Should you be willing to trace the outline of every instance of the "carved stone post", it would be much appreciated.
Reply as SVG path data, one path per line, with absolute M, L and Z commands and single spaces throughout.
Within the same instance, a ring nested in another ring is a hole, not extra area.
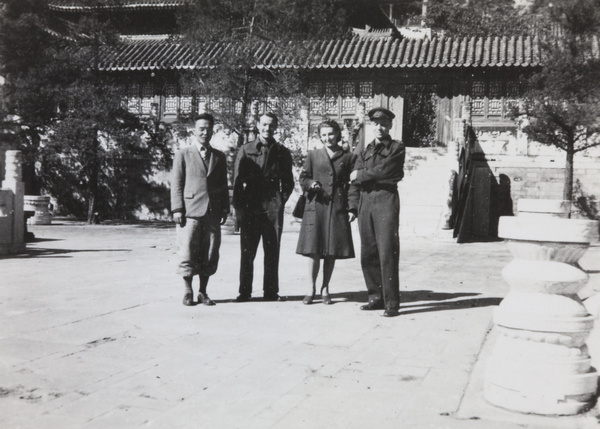
M 577 295 L 588 281 L 588 276 L 576 263 L 586 251 L 591 241 L 597 240 L 598 222 L 539 216 L 500 217 L 499 236 L 505 239 L 514 258 L 501 272 L 511 289 L 494 314 L 494 321 L 500 334 L 492 356 L 487 363 L 485 382 L 485 397 L 490 403 L 509 409 L 522 412 L 552 415 L 570 415 L 582 412 L 589 408 L 597 390 L 598 375 L 591 365 L 585 341 L 593 327 L 593 320 Z
M 24 195 L 24 209 L 27 211 L 34 212 L 34 215 L 27 220 L 27 223 L 33 225 L 47 225 L 51 224 L 51 218 L 49 210 L 50 200 L 50 196 L 42 196 Z
M 12 242 L 11 251 L 16 252 L 21 251 L 25 249 L 24 232 L 25 234 L 24 211 L 24 182 L 22 182 L 22 165 L 21 152 L 17 150 L 7 150 L 5 156 L 6 170 L 5 175 L 5 179 L 2 183 L 2 188 L 11 190 L 14 193 L 12 211 L 12 239 L 8 241 Z

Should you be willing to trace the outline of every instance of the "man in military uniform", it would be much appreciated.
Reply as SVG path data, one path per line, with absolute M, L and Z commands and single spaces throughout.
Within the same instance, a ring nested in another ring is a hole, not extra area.
M 369 296 L 369 302 L 361 306 L 361 310 L 384 310 L 384 317 L 398 316 L 399 302 L 399 212 L 400 208 L 397 184 L 404 176 L 403 168 L 405 157 L 405 149 L 402 142 L 393 140 L 389 134 L 395 114 L 384 108 L 375 108 L 367 113 L 376 139 L 362 147 L 358 146 L 356 150 L 357 159 L 350 177 L 351 183 L 349 194 L 349 210 L 352 218 L 358 215 L 358 225 L 361 238 L 361 265 Z
M 294 180 L 292 170 L 292 159 L 290 151 L 281 144 L 276 142 L 273 136 L 278 124 L 277 116 L 272 113 L 266 113 L 260 117 L 258 123 L 258 139 L 241 146 L 237 154 L 234 172 L 234 188 L 233 199 L 240 228 L 241 259 L 239 295 L 235 301 L 243 302 L 251 300 L 253 276 L 253 266 L 259 242 L 262 237 L 264 253 L 264 278 L 263 285 L 264 299 L 268 301 L 283 300 L 279 295 L 278 273 L 280 242 L 283 224 L 284 206 L 294 188 Z

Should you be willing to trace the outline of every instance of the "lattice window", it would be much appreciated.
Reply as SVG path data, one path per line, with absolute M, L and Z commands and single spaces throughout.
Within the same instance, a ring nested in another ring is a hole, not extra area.
M 234 104 L 234 110 L 236 114 L 241 114 L 242 112 L 242 102 L 240 101 L 235 101 Z
M 192 113 L 193 103 L 192 89 L 189 86 L 185 87 L 182 88 L 180 100 L 180 113 L 184 115 L 188 115 Z
M 267 111 L 271 111 L 272 112 L 277 111 L 279 104 L 279 98 L 277 97 L 272 96 L 268 96 L 266 100 L 266 105 Z
M 492 98 L 500 98 L 502 95 L 502 81 L 496 80 L 491 80 L 489 84 L 489 97 Z
M 486 93 L 486 86 L 485 81 L 473 81 L 472 88 L 472 97 L 475 98 L 481 98 L 485 97 Z
M 472 99 L 472 116 L 480 120 L 489 120 L 494 121 L 510 119 L 511 107 L 518 102 L 519 90 L 519 83 L 516 81 L 505 81 L 498 79 L 493 79 L 488 82 L 481 80 L 472 81 L 471 93 Z
M 471 110 L 471 114 L 474 116 L 484 116 L 485 112 L 485 103 L 484 99 L 473 99 L 472 102 Z
M 338 100 L 339 92 L 339 87 L 338 82 L 327 82 L 325 88 L 325 97 L 326 113 L 331 114 L 338 114 L 339 106 Z
M 310 110 L 315 113 L 320 113 L 322 110 L 322 97 L 321 99 L 322 91 L 322 85 L 319 83 L 311 83 L 308 90 L 309 94 L 310 104 Z
M 148 115 L 152 114 L 152 105 L 154 102 L 154 86 L 150 83 L 145 83 L 142 88 L 142 100 L 141 107 L 143 115 Z
M 210 110 L 211 108 L 210 98 L 206 95 L 202 94 L 198 94 L 200 95 L 197 95 L 197 111 L 202 113 Z
M 512 98 L 517 98 L 520 94 L 519 87 L 519 83 L 515 81 L 508 81 L 506 85 L 506 93 L 507 97 Z
M 165 88 L 165 106 L 164 115 L 177 115 L 178 109 L 178 105 L 177 86 L 173 84 L 167 84 Z
M 289 114 L 293 113 L 296 109 L 296 100 L 292 97 L 286 97 L 281 100 L 281 108 L 284 113 Z
M 128 95 L 127 108 L 129 112 L 136 114 L 140 113 L 141 98 L 140 97 L 140 88 L 138 84 L 134 83 L 129 86 L 128 91 Z
M 496 116 L 501 117 L 503 112 L 503 106 L 502 99 L 490 99 L 488 102 L 488 116 Z
M 356 112 L 357 101 L 356 96 L 356 86 L 355 82 L 342 82 L 342 114 L 352 114 Z
M 371 82 L 364 81 L 359 83 L 359 102 L 364 105 L 367 112 L 371 109 L 372 105 L 373 97 L 373 83 Z

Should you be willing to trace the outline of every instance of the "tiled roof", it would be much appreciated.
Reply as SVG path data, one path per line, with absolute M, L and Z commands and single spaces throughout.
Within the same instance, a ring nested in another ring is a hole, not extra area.
M 538 40 L 529 36 L 509 37 L 461 38 L 445 37 L 415 40 L 390 37 L 380 38 L 364 38 L 355 36 L 351 38 L 309 43 L 307 51 L 308 55 L 295 57 L 278 51 L 265 42 L 258 45 L 255 51 L 255 68 L 283 69 L 288 68 L 315 69 L 370 69 L 374 68 L 391 69 L 413 68 L 418 69 L 501 67 L 530 67 L 540 65 Z M 236 48 L 231 44 L 214 44 L 201 47 L 193 47 L 165 39 L 155 40 L 129 39 L 118 50 L 107 53 L 101 66 L 104 70 L 115 71 L 187 69 L 200 69 L 213 67 L 219 57 L 230 55 Z
M 148 9 L 173 8 L 183 6 L 191 0 L 127 0 L 113 1 L 109 0 L 101 4 L 101 2 L 96 2 L 92 3 L 84 0 L 51 0 L 48 7 L 52 10 L 66 12 L 77 12 L 86 11 L 97 8 L 114 9 L 112 8 L 141 9 L 145 8 Z

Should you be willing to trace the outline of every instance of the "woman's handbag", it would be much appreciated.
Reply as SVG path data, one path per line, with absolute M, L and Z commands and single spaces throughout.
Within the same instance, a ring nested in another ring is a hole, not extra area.
M 304 193 L 298 198 L 298 199 L 292 213 L 294 217 L 298 218 L 302 218 L 303 217 L 306 201 L 306 197 Z

